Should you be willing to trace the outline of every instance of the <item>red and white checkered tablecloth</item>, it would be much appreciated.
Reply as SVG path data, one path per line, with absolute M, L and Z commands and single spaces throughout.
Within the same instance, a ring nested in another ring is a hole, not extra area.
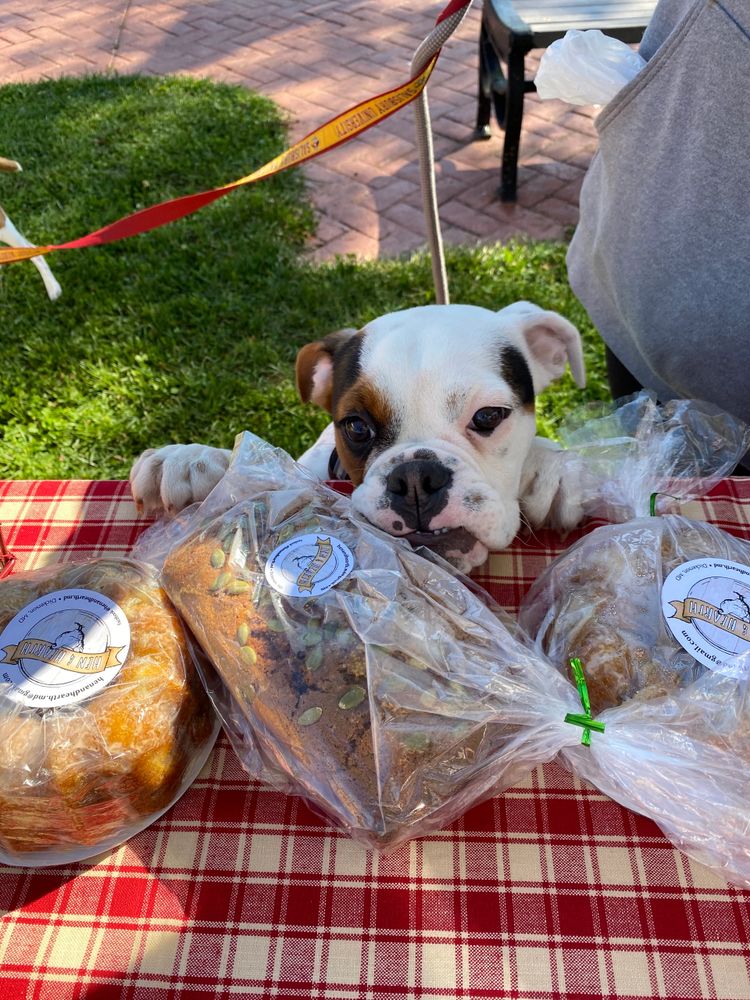
M 0 1000 L 110 1000 L 205 1000 L 216 997 L 273 997 L 288 1000 L 388 1000 L 392 998 L 554 1000 L 601 998 L 750 998 L 750 891 L 736 888 L 674 849 L 654 824 L 624 809 L 553 764 L 536 769 L 524 783 L 476 807 L 445 831 L 414 841 L 388 856 L 371 854 L 329 827 L 299 800 L 247 779 L 227 741 L 221 737 L 208 763 L 188 793 L 153 826 L 122 846 L 87 863 L 47 869 L 0 868 Z M 0 526 L 20 570 L 79 555 L 127 552 L 146 522 L 138 517 L 125 482 L 8 482 L 0 484 Z M 569 542 L 543 532 L 495 556 L 477 579 L 511 611 L 539 570 Z M 704 501 L 683 510 L 750 539 L 750 480 L 726 480 Z

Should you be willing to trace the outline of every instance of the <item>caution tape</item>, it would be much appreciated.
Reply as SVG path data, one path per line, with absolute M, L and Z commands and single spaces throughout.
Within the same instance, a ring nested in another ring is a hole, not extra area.
M 206 191 L 179 197 L 144 208 L 82 237 L 65 243 L 39 246 L 0 248 L 0 265 L 45 255 L 51 252 L 103 245 L 150 231 L 185 217 L 239 188 L 266 178 L 317 157 L 367 130 L 403 108 L 420 95 L 427 83 L 438 59 L 439 51 L 417 73 L 402 85 L 353 106 L 308 134 L 283 152 L 248 175 L 228 184 Z M 469 5 L 472 0 L 452 0 L 436 19 L 436 25 Z

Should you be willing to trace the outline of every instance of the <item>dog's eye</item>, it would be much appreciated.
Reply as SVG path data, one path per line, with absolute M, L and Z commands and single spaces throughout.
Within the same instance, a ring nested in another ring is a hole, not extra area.
M 344 434 L 351 444 L 361 446 L 367 444 L 374 436 L 374 432 L 371 426 L 361 417 L 355 415 L 345 418 L 340 425 Z
M 507 407 L 485 407 L 478 410 L 473 416 L 469 427 L 473 430 L 481 434 L 488 435 L 512 413 L 511 409 Z

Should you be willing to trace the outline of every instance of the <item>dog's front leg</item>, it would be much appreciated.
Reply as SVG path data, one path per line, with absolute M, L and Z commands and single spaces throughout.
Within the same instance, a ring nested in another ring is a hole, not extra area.
M 157 449 L 150 449 L 142 453 L 132 467 L 130 474 L 131 491 L 138 508 L 147 513 L 159 514 L 163 512 L 174 515 L 190 504 L 204 500 L 222 478 L 228 467 L 231 456 L 230 451 L 200 444 L 173 444 Z
M 34 246 L 16 228 L 4 212 L 0 212 L 0 218 L 4 218 L 4 223 L 0 229 L 0 241 L 9 246 L 18 248 Z M 49 298 L 54 301 L 61 295 L 62 289 L 43 257 L 39 256 L 30 259 L 41 275 Z
M 565 532 L 579 524 L 583 518 L 580 459 L 573 453 L 565 451 L 548 439 L 537 437 L 533 443 L 522 472 L 519 501 L 523 517 L 532 529 L 546 527 Z
M 222 478 L 228 467 L 231 456 L 231 451 L 195 443 L 191 444 L 174 444 L 143 452 L 134 463 L 130 472 L 131 489 L 137 506 L 144 512 L 158 514 L 165 512 L 173 516 L 188 505 L 204 500 Z M 334 445 L 333 426 L 331 423 L 324 431 L 318 440 L 298 461 L 320 480 L 328 479 L 328 464 Z
M 329 473 L 331 458 L 335 445 L 334 423 L 329 423 L 325 428 L 315 443 L 299 457 L 298 464 L 302 466 L 318 479 L 322 481 L 330 478 Z

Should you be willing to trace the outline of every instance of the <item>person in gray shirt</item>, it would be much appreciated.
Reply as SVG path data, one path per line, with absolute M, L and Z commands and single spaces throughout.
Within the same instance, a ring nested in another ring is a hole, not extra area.
M 642 387 L 654 390 L 659 399 L 691 398 L 708 400 L 750 424 L 750 174 L 750 3 L 746 0 L 659 0 L 639 49 L 647 64 L 604 108 L 595 122 L 600 144 L 584 180 L 580 200 L 580 220 L 566 257 L 570 283 L 607 346 L 611 390 L 615 398 Z

